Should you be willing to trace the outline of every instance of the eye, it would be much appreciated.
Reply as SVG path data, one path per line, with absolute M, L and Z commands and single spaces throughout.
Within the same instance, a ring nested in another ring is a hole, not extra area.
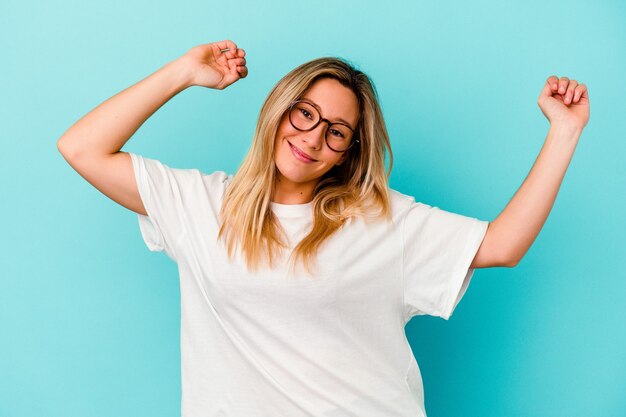
M 337 137 L 342 138 L 346 137 L 339 131 L 334 129 L 330 129 L 331 134 L 332 134 Z
M 310 118 L 309 116 L 311 115 L 306 109 L 302 108 L 300 108 L 301 113 L 305 116 L 305 117 Z

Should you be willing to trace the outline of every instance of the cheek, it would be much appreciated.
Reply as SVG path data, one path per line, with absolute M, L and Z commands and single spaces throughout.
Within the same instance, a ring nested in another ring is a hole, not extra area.
M 285 138 L 286 137 L 293 136 L 293 135 L 298 133 L 298 131 L 293 128 L 290 124 L 289 121 L 285 121 L 283 120 L 279 125 L 277 132 L 277 140 L 281 140 Z
M 282 123 L 277 130 L 274 142 L 274 154 L 276 155 L 281 151 L 281 147 L 283 143 L 283 139 L 285 136 L 285 131 L 282 125 Z
M 274 155 L 273 159 L 276 166 L 279 167 L 281 164 L 282 159 L 284 159 L 283 152 L 281 148 L 281 145 L 280 140 L 277 140 L 275 144 Z
M 334 165 L 339 162 L 342 158 L 343 154 L 339 153 L 337 153 L 329 149 L 325 149 L 328 151 L 325 155 L 326 159 L 325 159 L 330 165 Z
M 274 152 L 274 162 L 276 166 L 280 169 L 286 167 L 285 163 L 288 163 L 291 155 L 287 145 L 288 145 L 285 140 L 285 135 L 280 133 L 277 136 L 275 141 Z

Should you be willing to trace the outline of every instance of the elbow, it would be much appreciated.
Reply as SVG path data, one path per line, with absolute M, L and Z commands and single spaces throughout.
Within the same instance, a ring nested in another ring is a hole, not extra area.
M 520 260 L 519 258 L 515 257 L 509 257 L 503 265 L 503 266 L 507 267 L 512 268 L 518 265 Z
M 67 138 L 62 137 L 56 142 L 57 149 L 66 160 L 69 160 L 75 156 L 77 152 L 76 149 L 69 144 Z
M 510 263 L 506 265 L 505 266 L 505 267 L 512 268 L 516 267 L 518 263 L 519 262 L 512 262 L 514 263 Z
M 64 155 L 64 151 L 65 152 L 60 138 L 56 143 L 57 150 L 63 155 Z
M 68 152 L 67 145 L 64 140 L 62 136 L 61 138 L 57 140 L 56 145 L 57 149 L 61 154 L 65 156 Z

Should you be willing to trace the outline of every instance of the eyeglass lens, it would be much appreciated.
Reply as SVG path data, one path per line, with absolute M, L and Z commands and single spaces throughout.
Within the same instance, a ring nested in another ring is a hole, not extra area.
M 293 126 L 300 130 L 307 131 L 313 129 L 318 123 L 321 117 L 316 108 L 312 105 L 306 102 L 301 101 L 295 103 L 292 108 L 290 114 L 290 120 Z M 327 128 L 326 133 L 326 140 L 329 147 L 334 150 L 339 151 L 345 150 L 350 144 L 352 135 L 352 131 L 347 126 L 338 123 L 334 123 Z

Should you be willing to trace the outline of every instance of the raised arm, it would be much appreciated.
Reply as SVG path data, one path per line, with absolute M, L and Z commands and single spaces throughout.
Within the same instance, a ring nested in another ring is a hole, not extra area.
M 493 252 L 503 254 L 506 266 L 516 266 L 535 240 L 549 215 L 581 134 L 589 119 L 589 98 L 586 86 L 566 77 L 551 76 L 547 80 L 538 100 L 539 107 L 550 122 L 550 128 L 544 144 L 528 176 L 506 207 L 490 225 L 484 240 L 476 255 L 470 267 L 479 268 L 492 266 Z
M 246 76 L 248 71 L 245 65 L 245 50 L 239 49 L 232 41 L 226 40 L 219 42 L 196 46 L 179 58 L 166 64 L 158 70 L 144 79 L 105 101 L 79 120 L 66 131 L 57 142 L 57 147 L 65 159 L 79 174 L 100 191 L 121 205 L 135 212 L 146 215 L 146 211 L 140 198 L 136 184 L 130 156 L 120 150 L 141 125 L 164 104 L 177 94 L 193 84 L 220 90 Z

